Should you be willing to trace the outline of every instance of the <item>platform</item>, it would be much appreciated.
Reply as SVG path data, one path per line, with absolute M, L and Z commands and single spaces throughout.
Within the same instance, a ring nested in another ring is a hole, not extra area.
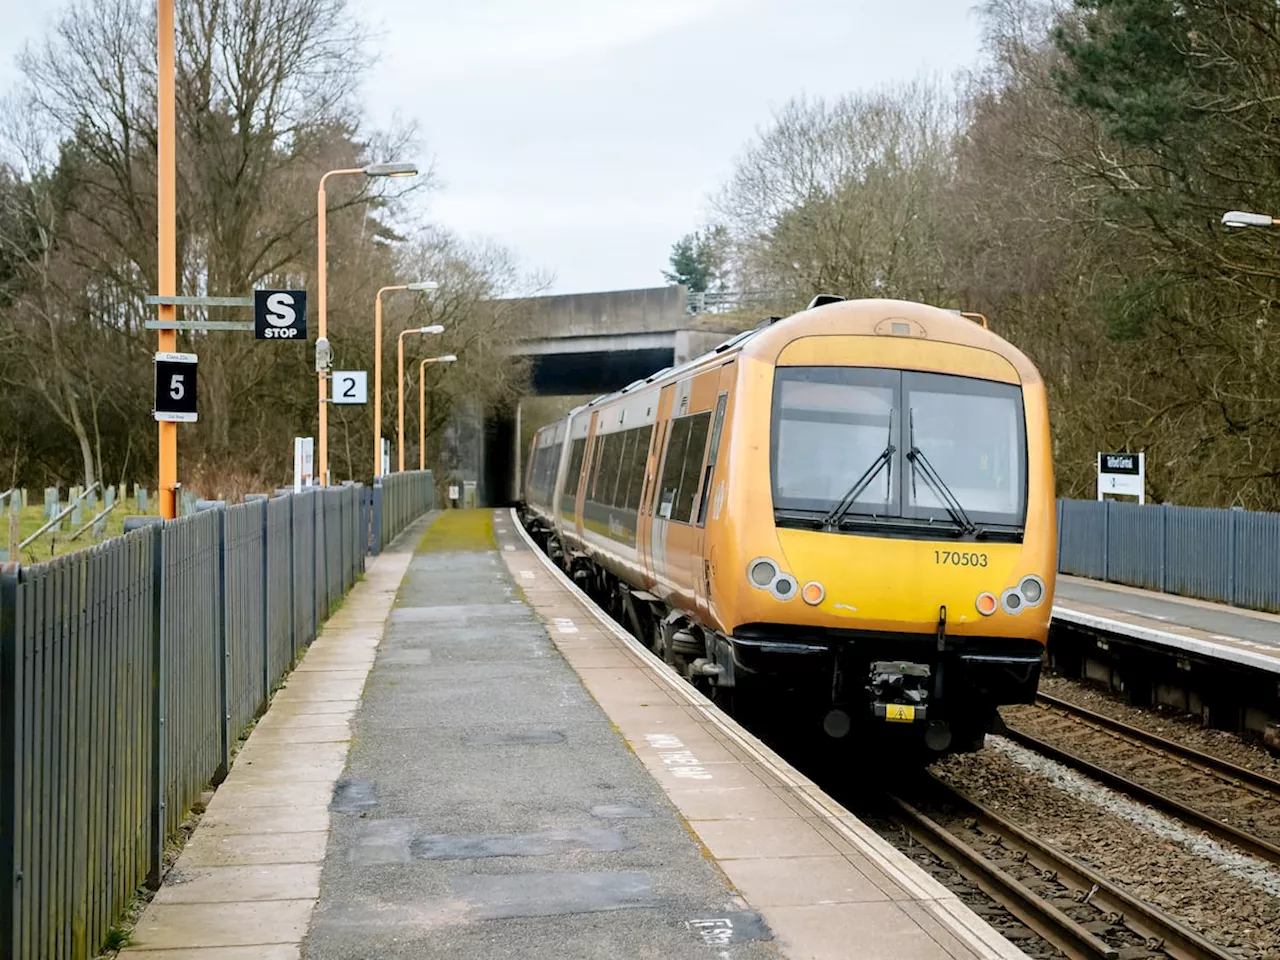
M 437 521 L 410 559 L 403 547 L 371 570 L 377 603 L 364 602 L 345 651 L 341 631 L 329 635 L 314 666 L 337 672 L 322 676 L 307 671 L 310 655 L 250 738 L 244 753 L 217 794 L 181 860 L 136 931 L 133 960 L 464 958 L 864 958 L 868 960 L 1025 960 L 1025 956 L 945 889 L 732 721 L 598 611 L 528 541 L 509 512 L 450 511 Z M 367 616 L 385 616 L 374 656 Z M 404 572 L 391 604 L 388 578 Z M 297 761 L 280 738 L 296 740 Z
M 1280 615 L 1273 614 L 1098 581 L 1058 575 L 1053 612 L 1056 621 L 1106 633 L 1129 637 L 1147 644 L 1179 650 L 1269 672 L 1280 674 Z

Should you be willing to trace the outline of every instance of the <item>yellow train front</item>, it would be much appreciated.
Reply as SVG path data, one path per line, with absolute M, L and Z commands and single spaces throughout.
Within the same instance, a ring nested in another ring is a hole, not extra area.
M 817 299 L 810 309 L 755 329 L 708 355 L 588 405 L 541 432 L 534 448 L 543 476 L 528 515 L 566 567 L 669 660 L 721 701 L 820 726 L 832 737 L 892 737 L 939 752 L 978 747 L 999 705 L 1033 700 L 1049 623 L 1056 565 L 1055 511 L 1048 418 L 1043 381 L 1026 356 L 982 326 L 952 312 L 903 301 Z

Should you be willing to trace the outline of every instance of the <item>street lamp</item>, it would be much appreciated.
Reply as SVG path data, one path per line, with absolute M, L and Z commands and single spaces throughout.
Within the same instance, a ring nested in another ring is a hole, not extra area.
M 378 290 L 375 299 L 375 371 L 374 418 L 375 478 L 382 476 L 381 433 L 382 333 L 382 295 L 387 292 L 407 290 L 416 292 L 434 290 L 438 288 L 438 284 L 432 281 L 423 281 L 405 284 L 385 286 Z
M 403 390 L 404 363 L 403 352 L 404 336 L 415 334 L 425 335 L 442 333 L 445 328 L 441 325 L 437 324 L 404 330 L 398 338 L 398 471 L 403 472 L 404 468 L 404 413 Z
M 1280 224 L 1280 220 L 1269 215 L 1242 211 L 1230 211 L 1222 215 L 1221 222 L 1224 226 L 1232 228 L 1255 227 L 1268 227 Z
M 326 215 L 327 211 L 326 182 L 331 176 L 352 175 L 363 175 L 367 177 L 401 177 L 417 175 L 418 171 L 416 164 L 404 162 L 373 163 L 361 168 L 348 168 L 332 170 L 321 176 L 318 189 L 318 267 L 317 274 L 318 296 L 318 339 L 327 338 L 327 268 L 326 245 Z M 327 411 L 327 388 L 326 371 L 321 370 L 316 372 L 318 377 L 318 470 L 319 481 L 322 486 L 328 486 Z
M 457 360 L 456 355 L 449 354 L 438 357 L 425 359 L 420 362 L 419 375 L 420 398 L 419 411 L 420 436 L 419 440 L 420 458 L 420 470 L 425 470 L 425 378 L 424 374 L 426 365 L 434 363 L 451 363 Z

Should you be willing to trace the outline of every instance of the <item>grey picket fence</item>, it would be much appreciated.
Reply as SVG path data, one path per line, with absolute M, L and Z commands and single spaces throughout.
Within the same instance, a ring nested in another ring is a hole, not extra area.
M 252 499 L 241 505 L 206 504 L 193 516 L 146 525 L 80 553 L 32 566 L 0 564 L 0 959 L 79 960 L 94 956 L 139 886 L 159 883 L 165 846 L 203 790 L 224 778 L 239 733 L 267 707 L 272 691 L 363 571 L 370 546 L 387 542 L 434 504 L 420 476 L 401 475 L 373 490 L 354 484 Z
M 389 474 L 375 481 L 372 500 L 373 508 L 371 553 L 378 554 L 384 545 L 394 539 L 413 519 L 436 507 L 435 485 L 433 473 L 430 469 Z
M 1259 610 L 1280 612 L 1280 514 L 1167 505 L 1143 505 L 1119 501 L 1060 500 L 1058 504 L 1059 572 Z

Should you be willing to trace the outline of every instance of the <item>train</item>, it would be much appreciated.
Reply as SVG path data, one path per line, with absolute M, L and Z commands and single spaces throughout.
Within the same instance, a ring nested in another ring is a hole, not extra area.
M 1055 588 L 1057 533 L 1050 429 L 1045 385 L 1034 364 L 979 317 L 920 303 L 820 295 L 793 316 L 768 318 L 703 355 L 591 401 L 535 431 L 523 473 L 520 519 L 547 554 L 638 638 L 731 713 L 773 716 L 837 741 L 881 746 L 928 758 L 980 749 L 1001 705 L 1035 701 Z

